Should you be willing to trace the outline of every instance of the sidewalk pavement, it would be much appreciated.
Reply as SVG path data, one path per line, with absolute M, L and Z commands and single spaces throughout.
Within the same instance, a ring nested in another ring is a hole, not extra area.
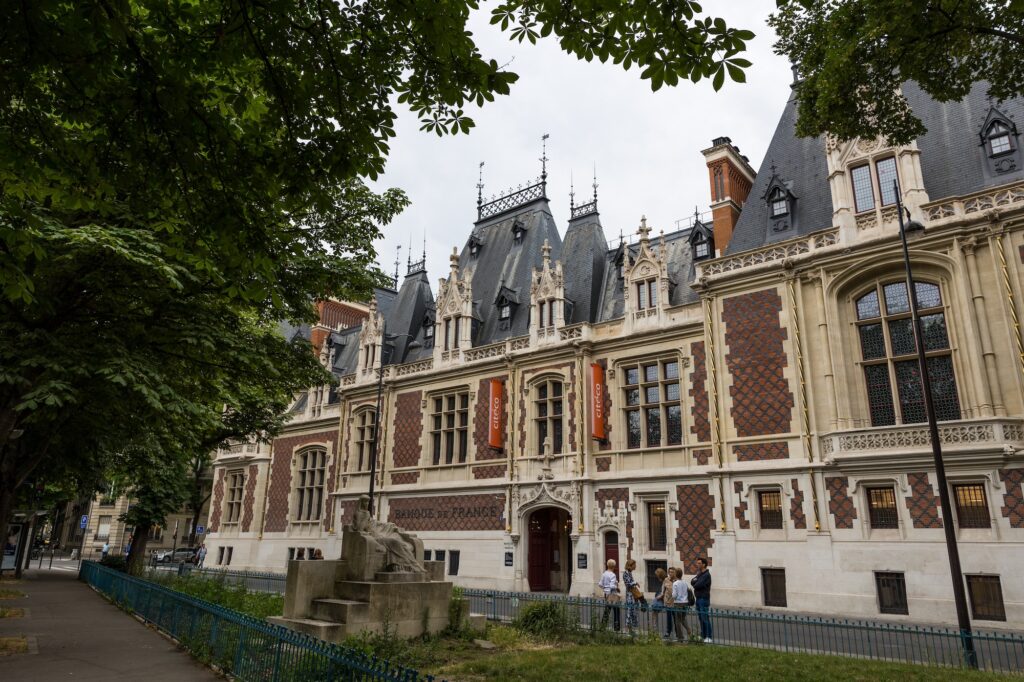
M 29 570 L 19 583 L 4 582 L 1 586 L 26 593 L 28 597 L 0 601 L 1 605 L 28 609 L 27 617 L 0 619 L 0 637 L 27 636 L 30 642 L 30 653 L 0 657 L 0 678 L 5 682 L 51 681 L 64 679 L 83 680 L 109 680 L 183 681 L 220 679 L 214 672 L 198 663 L 169 640 L 118 608 L 80 581 L 74 572 L 49 570 Z

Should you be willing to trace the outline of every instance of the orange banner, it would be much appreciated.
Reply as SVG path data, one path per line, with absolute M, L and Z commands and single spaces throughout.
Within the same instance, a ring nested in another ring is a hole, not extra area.
M 603 442 L 606 438 L 606 423 L 605 402 L 606 388 L 604 367 L 594 362 L 591 366 L 591 406 L 593 418 L 592 427 L 592 437 Z
M 491 379 L 489 382 L 489 435 L 488 442 L 491 447 L 499 449 L 503 448 L 503 382 L 499 379 Z

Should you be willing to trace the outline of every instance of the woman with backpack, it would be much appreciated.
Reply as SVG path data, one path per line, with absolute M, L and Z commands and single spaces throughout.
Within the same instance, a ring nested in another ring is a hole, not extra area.
M 679 642 L 684 643 L 689 641 L 692 633 L 687 623 L 687 614 L 689 607 L 694 604 L 693 592 L 685 579 L 681 568 L 670 569 L 675 573 L 675 579 L 672 586 L 672 593 L 674 602 L 673 619 L 676 637 Z M 685 630 L 685 637 L 682 635 Z

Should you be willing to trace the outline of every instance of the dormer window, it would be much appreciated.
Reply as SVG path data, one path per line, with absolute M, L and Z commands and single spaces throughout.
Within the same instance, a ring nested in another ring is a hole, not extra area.
M 710 257 L 711 253 L 711 245 L 708 239 L 702 237 L 694 241 L 694 255 L 696 260 L 702 260 Z
M 512 228 L 514 241 L 517 243 L 521 242 L 526 231 L 526 227 L 522 219 L 518 217 L 514 220 Z
M 511 316 L 511 305 L 507 304 L 499 306 L 499 320 L 508 320 Z
M 474 257 L 478 256 L 481 250 L 483 245 L 483 241 L 476 235 L 472 235 L 469 240 L 468 244 L 470 255 Z
M 987 140 L 990 156 L 997 156 L 1014 151 L 1011 140 L 1011 130 L 1006 124 L 1001 121 L 995 121 L 989 128 Z
M 771 215 L 774 218 L 783 216 L 789 213 L 789 207 L 786 195 L 781 188 L 775 188 L 772 192 L 769 199 Z
M 711 226 L 707 225 L 700 221 L 698 216 L 695 216 L 694 223 L 689 237 L 689 241 L 693 257 L 695 261 L 713 258 L 715 250 L 713 232 Z
M 428 324 L 425 328 L 425 332 L 424 337 L 431 340 L 434 336 L 434 324 Z
M 658 280 L 653 278 L 641 281 L 635 283 L 637 295 L 637 309 L 640 310 L 657 307 L 658 297 Z

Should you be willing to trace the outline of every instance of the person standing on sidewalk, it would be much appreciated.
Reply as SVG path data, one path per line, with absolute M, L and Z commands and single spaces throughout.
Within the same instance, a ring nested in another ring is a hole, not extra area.
M 660 604 L 660 610 L 664 610 L 666 615 L 666 626 L 664 635 L 664 639 L 668 640 L 672 637 L 673 629 L 673 622 L 671 610 L 670 610 L 673 603 L 672 592 L 672 586 L 674 573 L 674 569 L 668 569 L 670 574 L 666 575 L 665 569 L 658 568 L 656 571 L 656 578 L 661 581 L 661 587 L 654 597 L 657 609 Z
M 102 546 L 101 551 L 101 561 L 106 559 L 109 552 L 110 547 L 109 542 L 105 541 Z
M 687 621 L 687 617 L 691 591 L 685 579 L 682 568 L 671 569 L 674 579 L 672 586 L 673 612 L 673 623 L 676 635 L 677 641 L 681 643 L 689 643 L 692 633 Z
M 602 629 L 607 627 L 609 613 L 612 613 L 614 617 L 613 622 L 615 631 L 620 631 L 620 620 L 619 603 L 621 599 L 618 586 L 619 580 L 615 571 L 617 565 L 615 560 L 609 559 L 606 564 L 607 570 L 603 573 L 599 583 L 599 587 L 602 591 L 606 605 L 603 612 L 602 621 Z
M 208 550 L 203 542 L 200 547 L 197 553 L 196 564 L 197 568 L 203 568 L 206 555 Z
M 692 578 L 691 583 L 694 592 L 696 605 L 701 631 L 701 636 L 705 644 L 713 642 L 713 634 L 711 620 L 709 615 L 712 580 L 707 561 L 704 557 L 697 558 L 698 573 Z

